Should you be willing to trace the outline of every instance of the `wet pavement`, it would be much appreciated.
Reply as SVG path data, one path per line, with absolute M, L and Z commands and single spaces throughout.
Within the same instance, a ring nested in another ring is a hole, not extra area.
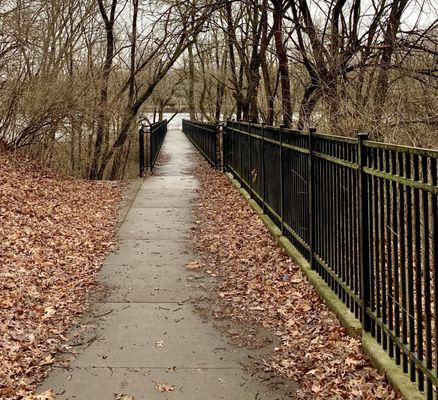
M 118 234 L 119 248 L 108 256 L 99 278 L 106 289 L 104 294 L 94 301 L 89 312 L 82 318 L 81 323 L 72 333 L 72 345 L 65 357 L 70 359 L 70 366 L 57 366 L 39 390 L 53 388 L 59 399 L 114 399 L 116 394 L 128 394 L 136 399 L 225 400 L 270 400 L 291 398 L 282 390 L 273 388 L 268 379 L 250 371 L 249 364 L 260 352 L 233 345 L 209 314 L 210 303 L 204 299 L 211 297 L 213 284 L 210 277 L 185 269 L 185 264 L 196 257 L 192 248 L 189 231 L 192 225 L 192 206 L 199 183 L 191 171 L 193 166 L 201 160 L 193 147 L 181 131 L 169 131 L 163 145 L 163 154 L 152 176 L 144 180 L 134 199 Z

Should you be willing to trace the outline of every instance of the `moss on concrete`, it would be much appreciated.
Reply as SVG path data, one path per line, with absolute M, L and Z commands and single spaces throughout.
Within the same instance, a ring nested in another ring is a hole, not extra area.
M 282 236 L 282 232 L 281 231 L 270 218 L 270 217 L 265 214 L 261 214 L 260 217 L 264 223 L 275 240 L 278 241 L 281 236 Z
M 330 310 L 336 315 L 350 336 L 360 336 L 362 331 L 361 323 L 359 322 L 345 305 L 318 274 L 318 273 L 312 270 L 308 262 L 290 242 L 287 238 L 283 236 L 279 240 L 279 244 L 284 248 L 286 252 L 302 270 L 305 274 L 308 280 L 315 289 L 321 298 L 323 298 Z
M 405 400 L 424 400 L 424 396 L 417 388 L 416 384 L 411 382 L 408 377 L 396 363 L 388 355 L 372 336 L 368 333 L 363 332 L 361 324 L 345 305 L 318 274 L 312 270 L 308 262 L 299 252 L 286 237 L 282 236 L 281 230 L 276 226 L 269 216 L 267 216 L 254 200 L 250 199 L 249 195 L 234 178 L 232 174 L 226 173 L 232 184 L 233 184 L 249 202 L 254 211 L 263 221 L 271 234 L 292 260 L 302 269 L 311 285 L 313 286 L 319 295 L 326 303 L 329 308 L 338 318 L 350 336 L 356 337 L 361 336 L 363 352 L 369 357 L 374 367 L 386 376 L 388 380 L 402 395 Z
M 256 214 L 260 215 L 264 213 L 263 212 L 262 208 L 258 205 L 256 201 L 252 199 L 249 200 L 250 205 Z
M 246 190 L 241 187 L 239 190 L 243 197 L 248 201 L 251 199 L 250 196 Z
M 368 333 L 362 333 L 362 345 L 363 351 L 370 359 L 374 367 L 385 375 L 391 384 L 400 391 L 404 399 L 409 400 L 424 400 L 425 396 L 418 390 L 416 383 L 410 382 L 409 378 L 403 371 L 401 366 L 397 366 L 393 359 L 385 352 L 380 344 Z

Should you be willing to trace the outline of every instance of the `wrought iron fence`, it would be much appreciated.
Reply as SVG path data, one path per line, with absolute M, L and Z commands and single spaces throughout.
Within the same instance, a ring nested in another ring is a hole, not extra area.
M 140 177 L 142 176 L 146 167 L 151 171 L 153 170 L 168 128 L 168 124 L 167 119 L 150 125 L 141 125 L 139 132 L 139 167 Z M 147 139 L 145 144 L 145 133 Z
M 368 140 L 367 135 L 361 134 L 356 138 L 347 138 L 239 122 L 228 122 L 224 129 L 224 165 L 279 227 L 283 233 L 357 318 L 361 320 L 364 331 L 369 332 L 395 360 L 426 395 L 427 399 L 437 398 L 438 342 L 438 185 L 437 163 L 438 151 L 385 144 Z
M 218 147 L 218 129 L 216 125 L 212 124 L 193 122 L 187 120 L 183 120 L 183 131 L 190 140 L 194 145 L 209 162 L 211 164 L 216 167 L 219 159 L 217 151 Z

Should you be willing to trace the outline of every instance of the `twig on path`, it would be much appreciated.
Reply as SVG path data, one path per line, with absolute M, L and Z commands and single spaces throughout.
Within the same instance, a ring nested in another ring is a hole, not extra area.
M 98 335 L 95 335 L 94 337 L 89 340 L 88 339 L 87 345 L 83 348 L 86 349 L 98 338 Z
M 108 315 L 114 311 L 114 309 L 111 310 L 105 313 L 93 316 L 94 318 L 98 318 Z

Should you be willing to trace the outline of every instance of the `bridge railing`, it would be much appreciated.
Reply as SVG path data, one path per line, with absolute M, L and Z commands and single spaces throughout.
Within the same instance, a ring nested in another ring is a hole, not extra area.
M 194 122 L 187 120 L 183 120 L 183 131 L 194 145 L 206 159 L 211 164 L 215 167 L 218 167 L 218 162 L 220 158 L 218 155 L 219 130 L 217 125 L 213 124 Z
M 370 141 L 364 133 L 355 138 L 340 137 L 240 122 L 228 122 L 224 128 L 224 168 L 234 176 L 277 225 L 283 233 L 339 298 L 362 323 L 363 330 L 371 334 L 421 390 L 425 390 L 428 399 L 436 398 L 438 362 L 438 194 L 437 169 L 438 151 L 392 145 Z
M 168 120 L 158 122 L 148 125 L 142 125 L 139 129 L 139 167 L 140 177 L 143 176 L 145 168 L 148 168 L 152 172 L 159 154 L 160 150 L 168 129 Z M 146 137 L 146 144 L 145 141 L 145 135 Z

